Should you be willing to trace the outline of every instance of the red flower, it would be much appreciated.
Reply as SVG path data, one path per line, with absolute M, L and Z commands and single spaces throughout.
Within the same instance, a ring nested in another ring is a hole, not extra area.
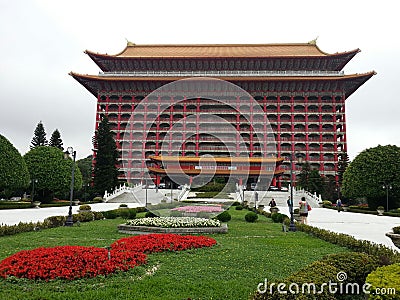
M 70 280 L 85 277 L 94 277 L 98 275 L 106 275 L 118 271 L 125 271 L 138 265 L 146 263 L 146 253 L 160 252 L 165 251 L 177 251 L 195 248 L 215 246 L 216 242 L 214 239 L 202 236 L 182 236 L 174 234 L 150 234 L 123 238 L 115 242 L 111 245 L 110 256 L 108 260 L 108 250 L 103 248 L 76 246 L 61 246 L 50 248 L 39 248 L 31 250 L 23 250 L 5 259 L 0 262 L 0 277 L 14 276 L 21 278 L 50 280 L 57 278 L 66 279 Z

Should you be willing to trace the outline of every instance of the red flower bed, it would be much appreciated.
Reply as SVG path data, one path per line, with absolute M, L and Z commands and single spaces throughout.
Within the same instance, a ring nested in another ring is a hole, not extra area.
M 1 261 L 0 266 L 0 276 L 5 278 L 8 276 L 15 276 L 20 278 L 39 279 L 43 279 L 48 280 L 57 278 L 68 279 L 75 279 L 85 277 L 93 277 L 99 275 L 106 275 L 114 272 L 118 270 L 125 271 L 137 265 L 146 263 L 146 254 L 132 251 L 121 252 L 123 251 L 111 251 L 110 260 L 108 258 L 108 251 L 103 248 L 76 246 L 59 246 L 52 248 L 39 248 L 31 250 L 23 250 Z
M 57 278 L 70 280 L 85 277 L 94 277 L 98 275 L 106 275 L 118 271 L 125 271 L 138 265 L 146 263 L 146 253 L 160 252 L 165 251 L 175 251 L 212 246 L 217 243 L 214 239 L 202 236 L 182 236 L 174 234 L 150 234 L 123 238 L 115 242 L 111 245 L 110 256 L 108 260 L 108 251 L 103 248 L 76 246 L 61 246 L 50 248 L 39 248 L 31 250 L 23 250 L 5 259 L 0 262 L 0 277 L 5 278 L 9 276 L 13 276 L 21 278 L 50 280 Z
M 216 244 L 215 240 L 211 238 L 202 236 L 183 236 L 175 234 L 150 234 L 146 235 L 140 235 L 131 237 L 123 238 L 113 243 L 111 246 L 113 250 L 131 250 L 140 252 L 149 253 L 167 251 L 177 251 L 195 248 L 210 247 Z

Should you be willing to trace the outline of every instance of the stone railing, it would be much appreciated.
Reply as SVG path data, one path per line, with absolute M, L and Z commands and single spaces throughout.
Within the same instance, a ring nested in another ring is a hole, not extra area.
M 182 188 L 182 189 L 178 196 L 177 195 L 177 200 L 180 201 L 181 201 L 185 200 L 187 196 L 190 191 L 190 186 L 185 184 Z
M 103 199 L 105 199 L 105 203 L 106 202 L 119 196 L 125 193 L 133 193 L 143 188 L 142 187 L 140 184 L 138 184 L 133 187 L 130 187 L 125 185 L 121 185 L 118 187 L 116 187 L 112 193 L 108 193 L 106 190 Z
M 303 189 L 301 190 L 297 190 L 295 191 L 295 195 L 298 197 L 305 197 L 307 201 L 313 207 L 319 207 L 322 202 L 322 196 L 315 193 L 313 194 Z
M 258 76 L 344 76 L 344 71 L 321 71 L 317 70 L 313 71 L 293 71 L 289 70 L 285 71 L 251 70 L 241 71 L 243 70 L 215 70 L 217 71 L 208 70 L 206 71 L 131 71 L 109 72 L 99 72 L 99 76 L 115 76 L 117 77 L 122 76 L 145 77 L 161 76 L 164 77 L 202 77 L 207 76 L 211 77 L 220 76 L 231 76 L 235 77 L 239 76 L 243 77 Z

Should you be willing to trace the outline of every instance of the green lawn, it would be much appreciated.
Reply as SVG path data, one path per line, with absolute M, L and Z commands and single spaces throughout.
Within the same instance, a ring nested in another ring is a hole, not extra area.
M 0 280 L 0 299 L 167 299 L 246 299 L 256 290 L 258 283 L 267 278 L 269 282 L 283 278 L 304 266 L 330 253 L 336 253 L 348 250 L 309 236 L 303 233 L 282 232 L 280 224 L 276 224 L 261 215 L 256 223 L 246 223 L 243 218 L 247 210 L 239 211 L 230 208 L 232 219 L 229 223 L 229 234 L 212 236 L 219 242 L 215 247 L 172 253 L 160 253 L 148 255 L 148 265 L 137 267 L 128 272 L 115 274 L 111 276 L 69 281 L 35 282 L 23 279 Z M 83 222 L 80 227 L 64 227 L 3 237 L 0 238 L 0 260 L 20 250 L 36 248 L 41 246 L 76 245 L 103 247 L 126 235 L 119 234 L 116 229 L 117 224 L 122 223 L 122 219 Z

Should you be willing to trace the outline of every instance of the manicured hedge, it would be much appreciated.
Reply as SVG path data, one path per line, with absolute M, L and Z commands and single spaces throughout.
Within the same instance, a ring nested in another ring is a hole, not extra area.
M 304 224 L 296 223 L 296 227 L 298 231 L 302 231 L 331 243 L 346 247 L 354 251 L 359 252 L 363 252 L 367 254 L 375 256 L 379 259 L 381 264 L 388 264 L 400 262 L 400 253 L 387 247 L 383 245 L 364 240 L 359 240 L 347 234 L 337 233 L 323 229 L 318 228 L 314 227 Z
M 363 285 L 368 274 L 375 270 L 379 265 L 378 261 L 375 256 L 372 256 L 365 253 L 355 252 L 343 252 L 345 253 L 331 254 L 326 256 L 321 260 L 325 263 L 333 266 L 340 270 L 341 272 L 345 272 L 347 276 L 346 282 L 357 283 L 361 286 Z
M 390 265 L 381 267 L 378 268 L 367 276 L 366 283 L 371 284 L 369 299 L 372 300 L 379 299 L 400 299 L 400 263 Z M 392 293 L 395 292 L 395 294 Z

